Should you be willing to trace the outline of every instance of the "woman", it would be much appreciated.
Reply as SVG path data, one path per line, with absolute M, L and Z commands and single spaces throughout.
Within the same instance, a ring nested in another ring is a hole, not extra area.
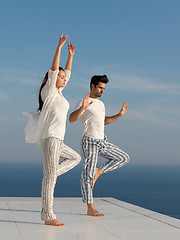
M 61 34 L 59 41 L 52 64 L 52 66 L 48 73 L 47 72 L 39 91 L 39 112 L 23 113 L 30 118 L 30 120 L 25 130 L 26 134 L 26 142 L 36 143 L 41 145 L 41 149 L 44 157 L 43 164 L 43 173 L 44 175 L 42 183 L 42 190 L 41 194 L 42 200 L 42 204 L 41 219 L 44 220 L 46 225 L 63 226 L 65 225 L 58 221 L 53 211 L 53 199 L 54 189 L 57 177 L 58 176 L 70 170 L 80 162 L 80 155 L 63 143 L 66 125 L 66 120 L 69 104 L 62 94 L 62 91 L 70 77 L 73 57 L 75 50 L 75 46 L 71 43 L 68 42 L 68 51 L 69 53 L 65 69 L 59 67 L 60 56 L 61 50 L 68 37 L 67 35 L 63 37 L 63 34 Z M 60 156 L 63 160 L 59 163 L 59 158 Z

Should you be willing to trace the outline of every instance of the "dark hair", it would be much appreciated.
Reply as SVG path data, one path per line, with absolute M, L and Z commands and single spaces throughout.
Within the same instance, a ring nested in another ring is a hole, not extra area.
M 91 89 L 91 84 L 92 84 L 96 87 L 100 81 L 101 82 L 106 84 L 110 81 L 109 80 L 106 75 L 95 75 L 91 78 L 90 87 Z
M 38 111 L 41 111 L 43 106 L 44 101 L 43 103 L 41 96 L 41 92 L 46 83 L 48 79 L 48 71 L 45 75 L 45 76 L 40 87 L 39 92 L 39 98 L 38 96 L 39 102 L 39 106 Z M 59 67 L 59 71 L 63 70 L 61 71 L 63 71 L 65 70 L 61 67 Z

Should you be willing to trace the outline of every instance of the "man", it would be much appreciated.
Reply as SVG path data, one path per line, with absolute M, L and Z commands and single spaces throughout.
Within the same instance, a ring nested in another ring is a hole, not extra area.
M 80 118 L 80 119 L 84 126 L 84 131 L 82 140 L 81 144 L 84 169 L 81 176 L 81 189 L 83 202 L 87 202 L 87 215 L 99 217 L 103 217 L 104 215 L 96 210 L 93 204 L 93 195 L 92 191 L 95 183 L 99 176 L 105 173 L 109 172 L 118 168 L 125 164 L 129 161 L 129 157 L 126 153 L 121 150 L 116 146 L 108 142 L 106 136 L 104 136 L 104 125 L 112 123 L 117 120 L 124 115 L 128 106 L 126 102 L 123 104 L 122 108 L 118 114 L 110 117 L 105 116 L 105 107 L 102 101 L 99 100 L 103 93 L 106 85 L 109 81 L 106 75 L 96 75 L 91 78 L 90 86 L 91 90 L 90 94 L 86 94 L 83 100 L 79 101 L 77 105 L 76 110 L 70 114 L 69 121 L 72 123 Z M 99 168 L 96 167 L 98 155 L 109 160 Z

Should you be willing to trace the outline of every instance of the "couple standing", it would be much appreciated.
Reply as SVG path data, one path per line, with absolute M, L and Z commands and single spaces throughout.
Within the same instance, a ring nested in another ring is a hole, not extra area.
M 29 117 L 29 122 L 25 129 L 26 135 L 26 142 L 41 144 L 41 149 L 44 157 L 43 164 L 43 175 L 41 198 L 42 196 L 42 205 L 41 218 L 46 225 L 63 226 L 65 225 L 58 221 L 53 211 L 53 195 L 57 177 L 68 171 L 77 165 L 81 159 L 80 155 L 63 143 L 65 133 L 67 113 L 69 108 L 69 104 L 62 94 L 62 91 L 66 85 L 70 77 L 72 64 L 75 48 L 73 44 L 68 42 L 68 57 L 65 70 L 59 66 L 61 50 L 68 37 L 61 34 L 57 48 L 54 57 L 51 69 L 46 73 L 39 92 L 39 107 L 38 112 L 23 113 Z M 71 124 L 80 118 L 84 126 L 84 131 L 81 146 L 84 169 L 81 175 L 81 189 L 83 202 L 87 203 L 87 214 L 91 216 L 101 217 L 105 216 L 96 210 L 93 204 L 93 188 L 95 183 L 99 176 L 120 167 L 129 161 L 129 156 L 116 146 L 108 142 L 106 136 L 104 136 L 104 125 L 109 124 L 115 121 L 125 114 L 127 107 L 127 103 L 124 103 L 119 113 L 111 117 L 105 116 L 105 106 L 99 99 L 102 95 L 109 80 L 106 75 L 96 75 L 91 78 L 90 89 L 90 93 L 86 94 L 83 100 L 79 101 L 75 111 L 71 113 L 69 119 Z M 109 160 L 99 168 L 96 167 L 98 155 Z M 58 162 L 61 156 L 62 161 Z

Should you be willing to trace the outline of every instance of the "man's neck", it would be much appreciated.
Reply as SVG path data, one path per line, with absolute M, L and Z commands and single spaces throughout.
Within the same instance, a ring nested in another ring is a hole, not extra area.
M 89 98 L 90 97 L 96 99 L 98 99 L 98 97 L 94 96 L 91 91 Z

